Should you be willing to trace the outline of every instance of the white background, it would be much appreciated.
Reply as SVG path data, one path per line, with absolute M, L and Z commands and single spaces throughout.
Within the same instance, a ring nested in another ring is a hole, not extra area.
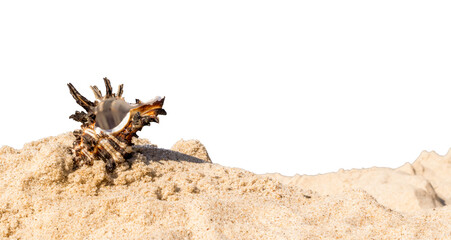
M 451 146 L 451 6 L 449 1 L 233 1 L 0 1 L 0 82 L 1 121 L 0 144 L 20 148 L 26 142 L 74 130 L 80 125 L 67 117 L 76 110 L 82 110 L 70 96 L 66 84 L 71 81 L 86 98 L 94 99 L 89 85 L 97 85 L 104 92 L 102 77 L 108 76 L 114 87 L 124 82 L 124 97 L 131 102 L 136 98 L 147 101 L 157 95 L 166 96 L 165 108 L 169 115 L 160 117 L 161 123 L 146 128 L 139 134 L 161 147 L 168 148 L 180 138 L 201 140 L 206 146 L 214 162 L 222 165 L 243 168 L 257 173 L 278 172 L 288 175 L 322 173 L 344 169 L 377 166 L 396 167 L 415 160 L 422 150 L 434 150 L 444 155 Z

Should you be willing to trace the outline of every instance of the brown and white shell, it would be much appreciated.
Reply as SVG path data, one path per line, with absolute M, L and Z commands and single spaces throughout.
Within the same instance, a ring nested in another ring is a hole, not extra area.
M 87 112 L 81 112 L 77 111 L 69 117 L 74 120 L 82 123 L 81 130 L 76 130 L 73 133 L 76 138 L 73 145 L 74 168 L 78 167 L 84 164 L 92 165 L 94 160 L 100 159 L 106 162 L 106 168 L 110 171 L 114 170 L 116 164 L 120 163 L 131 157 L 132 153 L 132 137 L 138 137 L 136 133 L 151 122 L 159 122 L 158 115 L 166 115 L 166 111 L 162 108 L 165 98 L 157 97 L 150 101 L 146 102 L 142 102 L 137 99 L 135 104 L 127 103 L 122 96 L 123 90 L 123 84 L 119 85 L 117 93 L 112 93 L 112 88 L 109 80 L 105 77 L 106 93 L 104 97 L 96 86 L 91 86 L 97 100 L 92 102 L 81 95 L 70 82 L 68 85 L 71 94 L 79 105 L 83 107 Z

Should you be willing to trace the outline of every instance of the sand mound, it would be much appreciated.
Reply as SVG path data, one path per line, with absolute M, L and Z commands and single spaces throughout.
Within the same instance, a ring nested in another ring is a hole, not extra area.
M 277 174 L 272 175 L 277 179 L 286 184 L 301 186 L 305 189 L 313 189 L 321 195 L 332 195 L 353 189 L 360 189 L 365 191 L 374 197 L 381 204 L 397 211 L 404 212 L 409 212 L 445 206 L 444 202 L 437 194 L 429 181 L 422 176 L 405 174 L 406 173 L 387 168 L 371 168 L 365 169 L 342 171 L 314 176 L 298 175 L 291 177 L 287 177 Z
M 106 172 L 103 161 L 95 161 L 93 166 L 85 166 L 73 172 L 71 156 L 68 151 L 73 141 L 71 133 L 27 143 L 22 150 L 18 150 L 5 146 L 0 148 L 0 236 L 13 239 L 233 239 L 311 239 L 343 237 L 349 239 L 391 239 L 396 238 L 411 239 L 449 236 L 451 229 L 451 209 L 447 206 L 431 210 L 402 213 L 387 208 L 367 191 L 344 187 L 327 195 L 322 189 L 314 189 L 317 193 L 297 182 L 293 184 L 283 184 L 271 177 L 257 175 L 240 169 L 230 168 L 206 162 L 208 155 L 201 144 L 197 141 L 177 144 L 176 151 L 161 149 L 151 145 L 138 145 L 131 166 L 125 164 L 120 166 L 112 173 Z M 418 168 L 412 167 L 414 174 L 397 170 L 404 178 L 398 181 L 409 181 L 413 188 L 426 189 L 423 180 L 410 180 L 428 176 L 424 170 L 420 176 Z M 421 165 L 425 170 L 434 165 L 429 163 L 433 158 L 426 158 Z M 402 201 L 399 193 L 391 197 Z M 431 182 L 440 181 L 439 173 Z M 373 171 L 374 178 L 383 173 Z M 350 182 L 362 179 L 354 176 Z
M 445 156 L 441 156 L 434 152 L 428 152 L 424 151 L 413 164 L 407 163 L 401 167 L 396 170 L 413 176 L 418 176 L 423 178 L 429 181 L 434 190 L 441 199 L 446 203 L 451 203 L 451 150 Z
M 206 162 L 210 162 L 211 164 L 211 160 L 205 147 L 197 140 L 184 140 L 182 139 L 178 141 L 171 147 L 171 150 L 175 151 L 191 156 L 204 160 Z
M 267 174 L 267 176 L 271 176 L 286 184 L 299 186 L 305 189 L 313 189 L 320 194 L 324 195 L 337 194 L 347 190 L 356 189 L 364 190 L 374 197 L 380 203 L 394 210 L 402 212 L 412 212 L 424 209 L 430 209 L 444 206 L 451 202 L 451 151 L 443 157 L 434 152 L 428 152 L 424 151 L 413 164 L 407 163 L 397 169 L 383 168 L 374 167 L 367 169 L 342 170 L 338 172 L 313 176 L 303 175 L 297 175 L 292 177 L 288 177 L 278 174 Z

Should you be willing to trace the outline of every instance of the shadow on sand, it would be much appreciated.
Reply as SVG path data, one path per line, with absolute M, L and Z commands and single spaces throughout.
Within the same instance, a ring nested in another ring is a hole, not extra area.
M 197 163 L 208 163 L 208 162 L 198 158 L 185 154 L 175 151 L 166 149 L 158 148 L 154 146 L 150 145 L 136 145 L 132 148 L 137 152 L 138 152 L 142 154 L 146 157 L 146 159 L 145 163 L 148 164 L 152 161 L 170 160 L 175 161 L 183 161 Z

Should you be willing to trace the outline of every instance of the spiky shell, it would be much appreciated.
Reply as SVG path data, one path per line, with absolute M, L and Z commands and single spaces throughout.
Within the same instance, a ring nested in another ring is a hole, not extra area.
M 73 133 L 76 138 L 73 145 L 74 168 L 78 167 L 84 164 L 92 165 L 94 160 L 100 159 L 106 162 L 106 166 L 109 171 L 113 171 L 117 163 L 123 162 L 132 155 L 132 137 L 138 137 L 136 133 L 151 122 L 159 122 L 158 115 L 166 115 L 165 111 L 162 107 L 164 102 L 164 98 L 159 97 L 147 102 L 142 102 L 137 99 L 135 104 L 127 103 L 122 96 L 123 90 L 123 84 L 120 85 L 117 94 L 112 93 L 112 88 L 109 80 L 104 78 L 106 89 L 106 93 L 104 97 L 96 86 L 91 86 L 97 100 L 92 102 L 81 95 L 70 82 L 68 85 L 71 94 L 78 104 L 84 108 L 87 112 L 81 112 L 77 111 L 69 117 L 74 120 L 82 123 L 81 130 L 76 130 Z

